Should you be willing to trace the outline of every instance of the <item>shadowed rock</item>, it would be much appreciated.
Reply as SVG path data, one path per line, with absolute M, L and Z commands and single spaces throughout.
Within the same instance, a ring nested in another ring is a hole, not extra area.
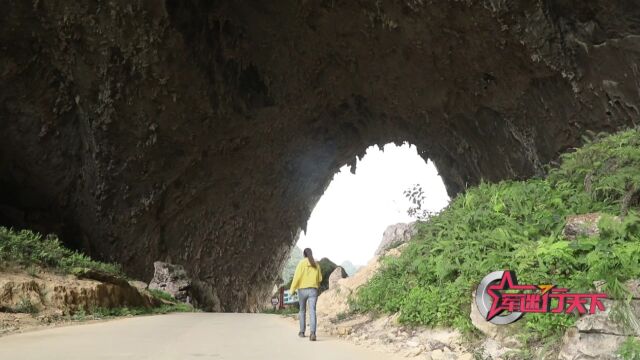
M 334 271 L 330 274 L 328 282 L 328 288 L 331 289 L 335 288 L 336 285 L 338 281 L 344 278 L 348 278 L 348 275 L 344 269 L 340 266 L 337 266 Z
M 180 265 L 175 265 L 163 262 L 157 261 L 154 264 L 154 276 L 152 280 L 149 284 L 148 288 L 152 290 L 161 290 L 171 295 L 177 300 L 184 302 L 188 302 L 189 298 L 189 292 L 191 288 L 191 280 L 188 276 L 184 268 Z

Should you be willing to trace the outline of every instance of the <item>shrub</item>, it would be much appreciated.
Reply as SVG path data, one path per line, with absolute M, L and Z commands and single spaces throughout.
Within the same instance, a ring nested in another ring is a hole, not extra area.
M 23 297 L 17 305 L 13 310 L 14 312 L 19 313 L 35 314 L 39 312 L 38 308 L 30 301 L 30 299 Z
M 122 269 L 119 265 L 95 261 L 83 254 L 68 249 L 64 247 L 57 237 L 52 235 L 45 237 L 28 230 L 14 231 L 0 226 L 0 262 L 7 264 L 12 264 L 29 268 L 36 266 L 44 267 L 59 270 L 69 274 L 75 268 L 87 268 L 115 275 L 123 275 Z
M 623 299 L 625 290 L 620 284 L 627 279 L 640 277 L 640 219 L 637 212 L 637 194 L 635 189 L 640 189 L 640 136 L 639 130 L 630 130 L 612 136 L 600 137 L 574 152 L 563 156 L 561 167 L 550 170 L 547 179 L 531 179 L 527 181 L 505 181 L 495 184 L 483 183 L 458 196 L 444 211 L 418 224 L 418 232 L 399 258 L 385 258 L 381 269 L 356 295 L 354 310 L 391 313 L 400 312 L 399 319 L 402 323 L 435 326 L 453 326 L 464 331 L 472 330 L 469 315 L 473 289 L 485 275 L 495 270 L 508 269 L 515 270 L 521 283 L 554 283 L 577 292 L 592 291 L 594 280 L 605 280 L 607 294 Z M 573 241 L 566 240 L 562 234 L 566 216 L 592 212 L 624 216 L 622 222 L 606 215 L 599 223 L 600 234 L 591 238 L 581 237 Z M 562 332 L 576 320 L 570 315 L 528 316 L 524 318 L 524 328 L 538 335 L 533 338 L 553 336 Z
M 618 353 L 622 359 L 627 360 L 640 360 L 640 340 L 638 340 L 633 337 L 628 337 L 618 350 Z
M 171 302 L 176 302 L 176 299 L 170 294 L 164 291 L 157 289 L 148 289 L 151 295 L 159 299 L 165 300 Z

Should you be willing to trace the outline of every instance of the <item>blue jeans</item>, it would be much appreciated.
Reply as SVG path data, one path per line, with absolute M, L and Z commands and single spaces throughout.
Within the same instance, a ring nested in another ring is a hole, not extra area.
M 306 306 L 308 301 L 310 316 L 310 326 L 311 334 L 316 334 L 316 305 L 318 297 L 318 289 L 314 288 L 306 288 L 304 289 L 299 289 L 298 291 L 300 310 L 299 314 L 300 328 L 300 332 L 303 333 L 305 332 L 306 324 Z

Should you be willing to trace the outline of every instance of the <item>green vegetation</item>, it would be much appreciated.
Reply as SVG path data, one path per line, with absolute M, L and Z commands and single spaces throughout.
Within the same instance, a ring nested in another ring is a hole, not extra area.
M 262 312 L 267 314 L 271 314 L 290 315 L 297 314 L 299 311 L 299 307 L 297 306 L 289 306 L 282 309 L 278 309 L 268 308 L 263 310 Z
M 546 284 L 551 283 L 570 288 L 572 292 L 594 291 L 593 281 L 606 280 L 605 290 L 610 297 L 629 299 L 622 283 L 627 279 L 640 277 L 640 219 L 638 215 L 638 198 L 640 186 L 640 130 L 630 130 L 610 136 L 597 136 L 582 148 L 563 156 L 561 166 L 549 170 L 548 178 L 523 181 L 505 181 L 495 184 L 482 183 L 453 200 L 448 208 L 419 225 L 419 232 L 399 258 L 385 258 L 382 270 L 360 290 L 352 305 L 354 310 L 390 313 L 399 312 L 401 323 L 434 326 L 453 326 L 469 334 L 473 329 L 469 316 L 473 289 L 484 276 L 495 270 L 510 269 L 516 271 L 520 283 Z M 542 342 L 558 336 L 576 320 L 572 315 L 541 315 L 527 314 L 518 325 L 523 332 L 530 333 L 528 343 Z M 562 235 L 566 216 L 594 212 L 605 214 L 599 223 L 600 235 L 569 240 Z M 635 319 L 623 305 L 617 312 L 619 320 L 630 323 Z
M 176 299 L 170 294 L 164 291 L 157 289 L 148 289 L 149 293 L 153 296 L 159 299 L 171 302 L 176 302 Z
M 118 317 L 129 316 L 149 315 L 164 314 L 176 312 L 192 312 L 196 310 L 190 305 L 182 303 L 178 303 L 174 304 L 165 304 L 161 306 L 152 308 L 138 307 L 95 308 L 88 312 L 84 310 L 77 310 L 71 317 L 72 320 L 81 321 L 95 319 L 101 319 Z
M 38 308 L 32 303 L 30 299 L 24 297 L 20 299 L 20 301 L 15 308 L 11 309 L 13 313 L 20 313 L 35 314 L 39 312 Z
M 165 304 L 158 307 L 149 308 L 143 307 L 130 307 L 108 308 L 97 308 L 92 310 L 91 314 L 96 317 L 103 318 L 114 317 L 129 316 L 153 314 L 164 314 L 174 312 L 193 312 L 194 310 L 192 306 L 184 303 L 176 303 L 174 304 Z
M 39 267 L 68 274 L 80 274 L 91 270 L 106 274 L 124 278 L 124 274 L 119 265 L 99 262 L 91 259 L 85 255 L 66 249 L 56 237 L 52 236 L 45 237 L 27 230 L 17 232 L 0 226 L 0 264 L 11 266 L 16 266 L 24 268 L 30 276 L 37 276 Z M 172 303 L 150 308 L 140 307 L 131 308 L 127 307 L 115 308 L 97 308 L 87 312 L 82 310 L 75 313 L 72 318 L 76 320 L 81 320 L 87 318 L 97 318 L 149 314 L 162 314 L 172 312 L 187 312 L 194 311 L 193 307 L 187 304 L 179 303 L 169 294 L 160 290 L 149 290 L 150 294 L 155 297 Z M 25 297 L 15 308 L 5 310 L 21 313 L 35 313 L 39 310 Z
M 640 340 L 638 340 L 633 337 L 628 337 L 626 341 L 623 343 L 618 351 L 618 353 L 622 359 L 627 360 L 640 360 Z
M 0 263 L 14 265 L 32 269 L 29 273 L 37 274 L 33 267 L 36 266 L 52 269 L 66 273 L 71 273 L 74 268 L 86 268 L 114 275 L 123 275 L 122 269 L 119 265 L 99 262 L 91 259 L 85 255 L 68 249 L 64 247 L 57 237 L 51 235 L 44 237 L 36 233 L 27 230 L 15 231 L 0 226 Z

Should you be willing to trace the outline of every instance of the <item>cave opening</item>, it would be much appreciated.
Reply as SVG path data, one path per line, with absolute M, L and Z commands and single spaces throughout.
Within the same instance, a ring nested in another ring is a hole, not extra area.
M 309 217 L 306 231 L 301 233 L 297 243 L 298 249 L 312 248 L 316 258 L 326 258 L 350 271 L 366 264 L 374 255 L 381 241 L 383 232 L 390 225 L 413 222 L 417 219 L 417 214 L 409 214 L 408 210 L 416 207 L 404 193 L 417 185 L 423 190 L 422 211 L 438 212 L 448 204 L 449 198 L 443 182 L 433 162 L 422 158 L 419 154 L 417 147 L 406 142 L 399 145 L 392 143 L 379 147 L 375 145 L 367 148 L 365 155 L 352 165 L 344 165 L 335 175 Z

